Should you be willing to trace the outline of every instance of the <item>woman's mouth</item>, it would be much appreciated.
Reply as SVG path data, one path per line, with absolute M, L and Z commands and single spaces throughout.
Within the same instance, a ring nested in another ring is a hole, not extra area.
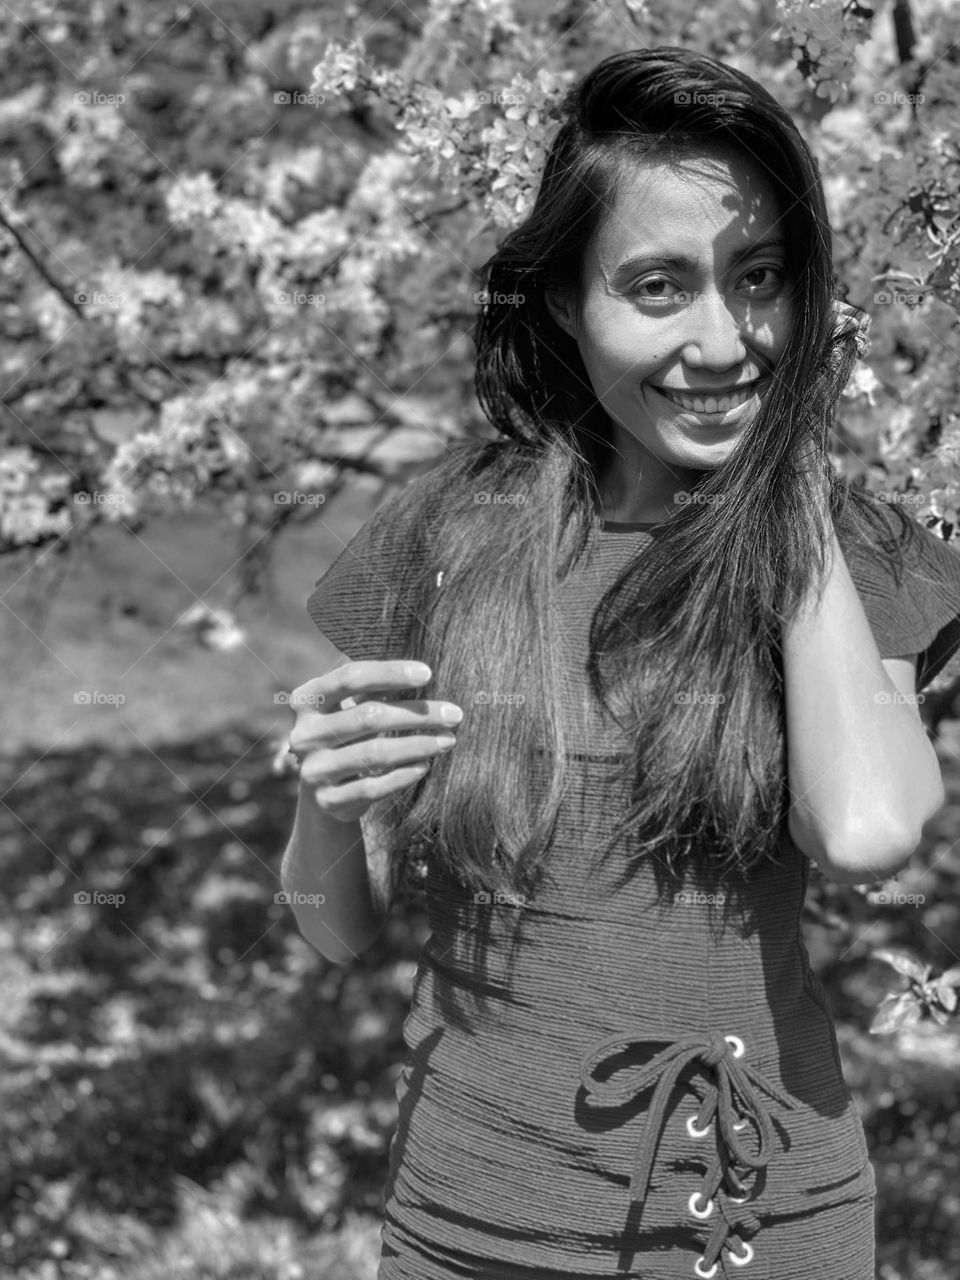
M 729 418 L 739 417 L 741 410 L 758 401 L 757 391 L 764 379 L 757 379 L 733 392 L 721 396 L 711 395 L 695 395 L 674 391 L 661 387 L 653 387 L 657 392 L 681 409 L 692 415 L 719 423 Z

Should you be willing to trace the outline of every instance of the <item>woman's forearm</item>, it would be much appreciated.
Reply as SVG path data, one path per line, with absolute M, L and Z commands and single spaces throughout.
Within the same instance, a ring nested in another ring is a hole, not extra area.
M 792 840 L 832 878 L 863 884 L 893 875 L 908 861 L 919 842 L 922 826 L 942 805 L 944 797 L 939 762 L 923 722 L 889 679 L 830 519 L 829 566 L 821 599 L 811 590 L 794 620 L 784 628 L 782 647 L 786 706 L 788 783 L 792 800 L 788 824 Z
M 378 911 L 371 895 L 361 821 L 345 823 L 329 817 L 320 811 L 311 788 L 301 780 L 293 831 L 282 861 L 280 878 L 301 932 L 327 959 L 339 964 L 347 964 L 372 943 L 382 930 L 387 916 Z

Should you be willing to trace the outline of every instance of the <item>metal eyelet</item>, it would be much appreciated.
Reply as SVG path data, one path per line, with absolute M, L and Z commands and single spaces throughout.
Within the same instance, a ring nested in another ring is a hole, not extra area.
M 708 1135 L 710 1131 L 709 1123 L 703 1130 L 696 1128 L 696 1116 L 689 1116 L 686 1122 L 686 1127 L 689 1135 L 693 1138 L 702 1138 Z
M 692 1194 L 688 1202 L 688 1206 L 690 1211 L 693 1216 L 699 1219 L 706 1219 L 712 1215 L 714 1208 L 714 1202 L 712 1198 L 707 1200 L 705 1209 L 698 1209 L 696 1206 L 701 1196 L 701 1192 L 697 1191 Z
M 752 1246 L 749 1242 L 743 1241 L 744 1253 L 739 1255 L 729 1252 L 729 1259 L 735 1266 L 745 1266 L 754 1258 L 754 1251 Z
M 728 1195 L 728 1202 L 732 1204 L 739 1204 L 746 1203 L 750 1198 L 749 1194 L 747 1195 L 737 1197 Z
M 740 1058 L 744 1052 L 744 1045 L 742 1040 L 738 1037 L 734 1035 L 728 1035 L 723 1038 L 732 1046 L 734 1058 Z
M 734 1122 L 732 1126 L 734 1131 L 740 1131 L 747 1127 L 748 1122 L 745 1120 L 740 1122 Z
M 704 1270 L 702 1267 L 703 1259 L 702 1255 L 697 1261 L 694 1268 L 696 1276 L 701 1278 L 701 1280 L 711 1280 L 717 1273 L 719 1263 L 714 1263 L 710 1270 Z

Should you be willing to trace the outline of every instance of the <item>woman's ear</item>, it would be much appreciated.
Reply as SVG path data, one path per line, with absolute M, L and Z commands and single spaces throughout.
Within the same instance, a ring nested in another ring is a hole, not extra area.
M 550 315 L 562 329 L 575 339 L 577 335 L 577 328 L 573 305 L 568 292 L 560 291 L 544 290 L 544 297 L 545 305 Z

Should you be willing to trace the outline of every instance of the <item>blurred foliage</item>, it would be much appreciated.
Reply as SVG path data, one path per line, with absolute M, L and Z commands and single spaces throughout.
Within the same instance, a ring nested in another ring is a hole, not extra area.
M 5 924 L 0 961 L 5 998 L 0 1009 L 0 1203 L 11 1207 L 0 1234 L 1 1274 L 44 1275 L 34 1264 L 51 1258 L 70 1276 L 151 1275 L 138 1260 L 153 1254 L 161 1275 L 289 1276 L 285 1263 L 319 1266 L 317 1246 L 302 1241 L 344 1232 L 366 1241 L 347 1280 L 378 1254 L 379 1240 L 369 1228 L 382 1206 L 386 1146 L 396 1118 L 394 1088 L 403 1049 L 401 1030 L 424 922 L 412 914 L 348 971 L 328 964 L 300 936 L 288 906 L 276 902 L 278 865 L 295 804 L 295 784 L 270 774 L 267 761 L 236 735 L 122 757 L 95 751 L 7 763 L 13 777 L 26 768 L 14 805 L 4 808 L 0 843 Z M 218 1221 L 217 1239 L 235 1235 L 228 1263 L 218 1247 L 189 1259 L 196 1270 L 160 1265 L 169 1227 L 189 1232 L 198 1215 Z

